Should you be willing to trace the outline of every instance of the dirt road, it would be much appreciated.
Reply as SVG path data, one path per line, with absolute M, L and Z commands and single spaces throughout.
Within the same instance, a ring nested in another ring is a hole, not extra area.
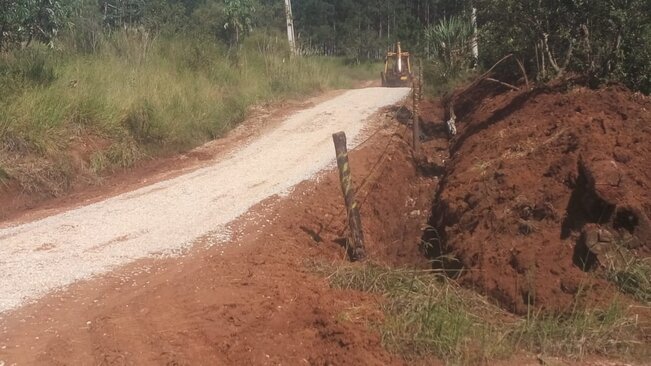
M 352 147 L 362 135 L 366 119 L 383 106 L 394 104 L 406 96 L 409 89 L 368 88 L 352 90 L 307 110 L 301 111 L 288 118 L 275 129 L 250 143 L 219 162 L 186 175 L 158 183 L 100 202 L 33 222 L 0 229 L 0 266 L 4 275 L 0 278 L 0 313 L 13 309 L 52 291 L 145 257 L 175 255 L 186 251 L 198 237 L 210 245 L 219 245 L 229 239 L 227 224 L 267 197 L 288 192 L 294 185 L 311 177 L 333 162 L 332 133 L 343 129 L 347 134 Z
M 202 245 L 211 238 L 199 239 L 187 256 L 144 258 L 88 280 L 80 281 L 43 297 L 34 303 L 0 314 L 0 364 L 11 365 L 383 365 L 404 365 L 400 357 L 387 351 L 375 326 L 382 317 L 380 298 L 370 294 L 332 288 L 320 268 L 341 264 L 344 251 L 340 244 L 346 221 L 337 169 L 332 167 L 295 186 L 287 196 L 267 198 L 228 225 L 232 236 L 227 245 Z M 358 191 L 368 256 L 377 262 L 400 266 L 427 268 L 430 264 L 417 247 L 428 215 L 436 179 L 421 176 L 413 163 L 409 128 L 395 120 L 398 108 L 386 107 L 366 122 L 373 134 L 350 153 L 350 163 Z M 424 360 L 423 365 L 439 365 L 434 360 Z

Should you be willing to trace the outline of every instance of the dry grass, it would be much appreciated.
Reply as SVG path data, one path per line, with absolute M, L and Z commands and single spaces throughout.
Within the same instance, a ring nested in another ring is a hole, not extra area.
M 88 54 L 71 49 L 53 50 L 36 45 L 26 49 L 0 55 L 0 161 L 6 174 L 1 179 L 15 179 L 29 191 L 44 186 L 36 176 L 46 179 L 52 175 L 28 170 L 29 166 L 37 167 L 64 158 L 69 151 L 72 138 L 84 138 L 83 134 L 97 136 L 111 144 L 87 157 L 88 171 L 96 173 L 116 168 L 129 167 L 142 158 L 186 150 L 221 136 L 245 118 L 250 107 L 287 98 L 302 97 L 321 90 L 350 87 L 356 80 L 375 78 L 377 65 L 348 66 L 342 59 L 314 58 L 290 58 L 283 39 L 260 35 L 252 35 L 237 52 L 213 42 L 196 39 L 151 39 L 127 32 L 117 33 L 102 39 L 96 53 Z
M 0 167 L 0 185 L 6 185 L 10 178 L 9 174 L 7 173 L 6 169 L 1 166 Z

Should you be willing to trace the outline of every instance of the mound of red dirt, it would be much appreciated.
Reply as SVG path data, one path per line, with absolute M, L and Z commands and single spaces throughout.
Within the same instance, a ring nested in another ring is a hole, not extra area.
M 430 256 L 441 259 L 438 264 L 452 270 L 462 269 L 460 280 L 497 300 L 508 309 L 522 314 L 531 305 L 548 310 L 562 310 L 575 301 L 579 289 L 585 286 L 596 288 L 603 298 L 613 290 L 607 283 L 585 273 L 604 265 L 600 254 L 608 247 L 624 247 L 640 255 L 649 255 L 651 249 L 651 98 L 617 87 L 595 90 L 582 87 L 550 86 L 529 91 L 496 92 L 494 85 L 480 85 L 460 96 L 457 104 L 458 134 L 451 142 L 450 151 L 452 156 L 438 190 L 430 225 L 434 228 L 425 234 Z

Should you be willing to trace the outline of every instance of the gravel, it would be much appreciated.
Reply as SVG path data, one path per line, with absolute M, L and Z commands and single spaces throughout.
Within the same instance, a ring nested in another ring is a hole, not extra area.
M 405 88 L 368 88 L 353 90 L 289 117 L 275 129 L 253 141 L 219 162 L 188 174 L 152 185 L 93 204 L 26 224 L 0 229 L 0 314 L 72 283 L 105 273 L 120 266 L 141 258 L 182 254 L 188 250 L 197 237 L 208 237 L 214 242 L 226 242 L 230 238 L 226 225 L 244 213 L 252 206 L 270 196 L 287 192 L 291 187 L 313 176 L 333 163 L 334 153 L 331 134 L 340 130 L 346 131 L 351 149 L 360 138 L 366 120 L 381 107 L 394 104 L 405 98 L 410 90 Z

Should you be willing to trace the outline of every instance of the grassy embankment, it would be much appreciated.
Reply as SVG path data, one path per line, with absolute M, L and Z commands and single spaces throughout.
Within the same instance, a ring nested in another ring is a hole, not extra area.
M 369 324 L 380 331 L 384 345 L 390 350 L 408 359 L 419 359 L 432 355 L 451 364 L 484 364 L 492 360 L 508 358 L 517 354 L 526 353 L 538 355 L 541 363 L 553 356 L 574 360 L 594 355 L 625 360 L 648 360 L 651 354 L 645 340 L 644 327 L 637 318 L 629 314 L 622 302 L 614 301 L 604 308 L 594 308 L 583 304 L 579 293 L 574 307 L 561 315 L 532 310 L 526 317 L 519 317 L 509 313 L 492 304 L 484 297 L 470 290 L 463 289 L 453 281 L 439 275 L 421 271 L 380 267 L 372 264 L 336 266 L 317 264 L 315 268 L 317 272 L 327 276 L 333 287 L 380 294 L 385 298 L 380 305 L 386 317 L 380 324 Z
M 93 53 L 85 53 L 66 49 L 52 50 L 37 46 L 10 53 L 0 54 L 0 184 L 13 182 L 29 193 L 61 194 L 67 190 L 72 179 L 81 176 L 91 179 L 115 168 L 129 167 L 142 158 L 183 151 L 220 136 L 244 119 L 250 106 L 290 98 L 297 98 L 326 89 L 350 87 L 355 81 L 375 78 L 377 66 L 372 64 L 352 66 L 340 59 L 315 57 L 290 59 L 283 40 L 257 35 L 250 37 L 237 53 L 213 42 L 187 39 L 149 39 L 136 33 L 118 33 L 100 40 Z

